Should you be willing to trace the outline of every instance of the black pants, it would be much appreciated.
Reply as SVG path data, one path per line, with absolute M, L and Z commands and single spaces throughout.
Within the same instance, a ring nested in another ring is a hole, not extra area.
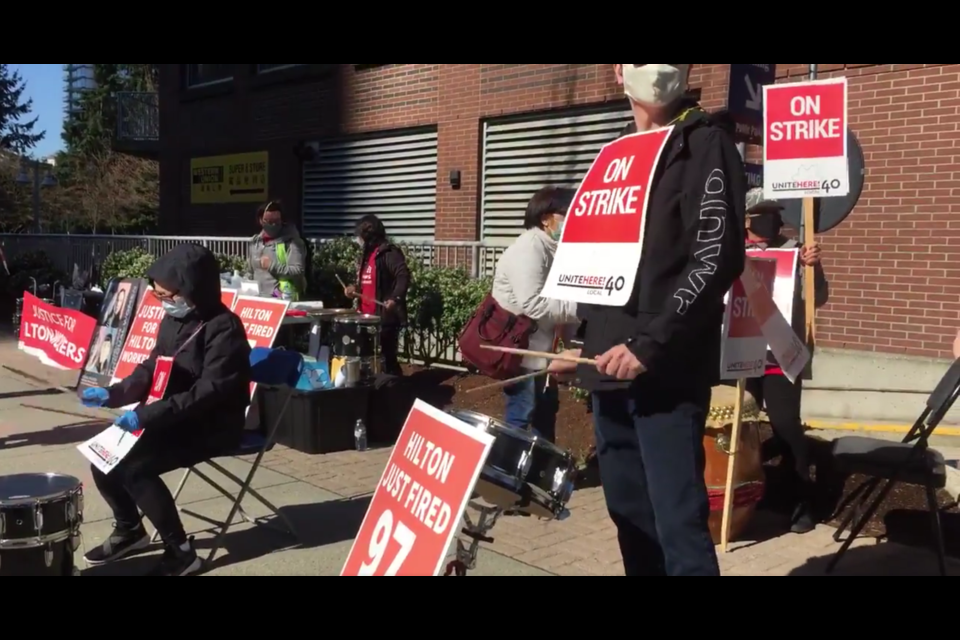
M 112 510 L 117 527 L 122 530 L 131 531 L 137 528 L 141 522 L 140 510 L 152 523 L 166 545 L 183 545 L 187 539 L 173 496 L 161 478 L 162 474 L 191 467 L 212 457 L 204 454 L 196 447 L 176 436 L 176 432 L 144 432 L 141 439 L 124 460 L 108 475 L 92 467 L 93 480 L 105 501 Z
M 676 392 L 663 389 L 646 389 L 635 392 L 607 391 L 593 394 L 593 406 L 601 479 L 610 515 L 618 530 L 618 538 L 626 576 L 719 576 L 720 572 L 715 548 L 709 530 L 710 505 L 704 476 L 706 463 L 703 442 L 710 397 L 709 385 L 691 392 L 688 387 L 680 398 Z
M 796 473 L 795 481 L 799 481 L 798 490 L 802 490 L 811 481 L 810 472 L 811 462 L 808 443 L 804 431 L 801 415 L 802 381 L 798 379 L 795 383 L 791 383 L 784 375 L 766 375 L 762 377 L 748 380 L 747 389 L 755 398 L 758 404 L 766 409 L 775 438 L 784 450 L 784 464 L 793 467 Z
M 403 372 L 398 359 L 399 342 L 401 326 L 388 325 L 381 328 L 380 343 L 381 354 L 384 361 L 384 373 L 396 376 L 402 376 Z

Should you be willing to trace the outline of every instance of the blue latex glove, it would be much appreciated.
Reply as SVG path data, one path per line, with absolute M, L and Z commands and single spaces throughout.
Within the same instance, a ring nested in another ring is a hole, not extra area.
M 139 419 L 137 415 L 134 411 L 128 411 L 118 418 L 114 424 L 127 433 L 132 433 L 139 430 Z
M 88 388 L 83 391 L 81 395 L 81 401 L 84 406 L 94 408 L 102 407 L 109 401 L 109 394 L 107 390 L 103 388 Z

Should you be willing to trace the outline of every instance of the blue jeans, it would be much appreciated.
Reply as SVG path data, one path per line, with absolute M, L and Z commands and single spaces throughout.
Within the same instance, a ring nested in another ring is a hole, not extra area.
M 705 455 L 703 445 L 706 415 L 709 408 L 710 388 L 706 387 L 692 392 L 688 389 L 682 392 L 651 388 L 633 391 L 606 391 L 593 394 L 593 405 L 601 479 L 610 516 L 618 529 L 618 538 L 626 576 L 720 576 L 719 564 L 708 524 L 710 509 L 705 479 Z
M 551 380 L 550 386 L 546 388 L 547 380 L 545 376 L 519 382 L 505 388 L 506 403 L 505 420 L 508 426 L 519 429 L 530 428 L 535 434 L 551 442 L 556 441 L 556 420 L 559 409 L 559 395 L 557 384 Z M 533 372 L 529 370 L 522 370 L 519 375 Z

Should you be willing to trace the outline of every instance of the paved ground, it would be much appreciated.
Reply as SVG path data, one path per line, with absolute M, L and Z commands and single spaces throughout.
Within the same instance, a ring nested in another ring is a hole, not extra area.
M 337 575 L 366 509 L 369 495 L 379 479 L 388 456 L 388 451 L 311 456 L 280 448 L 268 455 L 254 486 L 282 509 L 300 531 L 302 543 L 294 548 L 283 535 L 249 525 L 235 527 L 209 575 Z M 73 397 L 63 394 L 36 395 L 44 384 L 0 368 L 0 474 L 53 471 L 78 476 L 87 487 L 84 541 L 87 548 L 100 543 L 110 529 L 110 514 L 93 488 L 89 472 L 75 445 L 103 429 L 96 412 L 80 408 Z M 496 541 L 481 553 L 478 569 L 471 575 L 552 576 L 622 575 L 614 529 L 607 515 L 599 488 L 577 492 L 570 506 L 572 517 L 564 522 L 542 523 L 533 519 L 504 518 L 494 531 Z M 749 542 L 741 542 L 720 559 L 725 576 L 822 575 L 825 562 L 836 548 L 830 529 L 823 528 L 810 535 L 769 537 L 780 523 L 760 518 Z M 860 542 L 841 568 L 841 575 L 931 575 L 936 567 L 928 554 L 895 545 Z M 224 518 L 230 504 L 200 481 L 190 481 L 180 502 L 204 517 L 217 520 Z M 76 377 L 48 369 L 5 344 L 0 346 L 0 363 L 55 384 L 70 384 Z M 88 574 L 125 575 L 145 570 L 153 558 L 144 557 Z M 209 522 L 186 515 L 187 529 L 196 533 L 199 547 L 210 546 Z M 238 473 L 250 468 L 248 461 L 233 460 L 226 466 Z M 248 509 L 254 516 L 266 513 L 254 504 Z M 953 575 L 960 575 L 960 562 L 952 566 Z M 171 476 L 171 485 L 180 477 Z

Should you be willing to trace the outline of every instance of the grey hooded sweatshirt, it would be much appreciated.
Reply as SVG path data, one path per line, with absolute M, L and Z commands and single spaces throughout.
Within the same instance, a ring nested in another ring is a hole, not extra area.
M 280 279 L 286 279 L 293 282 L 302 297 L 306 292 L 306 281 L 305 277 L 307 254 L 303 240 L 295 226 L 289 224 L 285 225 L 279 238 L 265 240 L 262 234 L 255 235 L 248 243 L 247 275 L 255 280 L 260 288 L 260 295 L 267 297 L 275 295 L 279 297 L 277 291 Z M 285 245 L 286 253 L 286 265 L 279 262 L 277 246 L 281 243 Z M 270 268 L 264 269 L 261 265 L 261 261 L 264 256 L 270 257 Z

